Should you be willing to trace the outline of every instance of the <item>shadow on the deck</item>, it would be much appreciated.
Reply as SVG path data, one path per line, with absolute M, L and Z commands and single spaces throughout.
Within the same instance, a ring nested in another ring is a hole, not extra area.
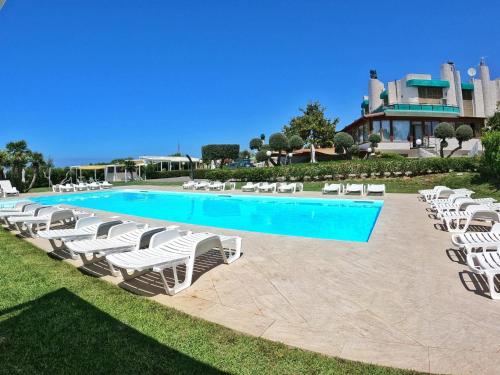
M 61 373 L 82 374 L 94 373 L 109 374 L 167 373 L 178 374 L 221 374 L 219 370 L 196 360 L 158 342 L 103 312 L 71 292 L 63 288 L 43 296 L 35 300 L 0 311 L 0 373 L 22 373 L 55 374 Z M 155 327 L 160 331 L 164 327 Z

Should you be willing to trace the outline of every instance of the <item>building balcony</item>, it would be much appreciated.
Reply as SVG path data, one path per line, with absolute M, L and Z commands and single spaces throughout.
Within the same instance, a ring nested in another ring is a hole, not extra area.
M 376 109 L 374 113 L 384 112 L 389 114 L 392 113 L 402 114 L 406 113 L 412 115 L 419 113 L 426 114 L 446 115 L 451 116 L 456 116 L 460 115 L 460 111 L 459 107 L 455 106 L 437 104 L 395 104 L 391 105 L 382 106 Z

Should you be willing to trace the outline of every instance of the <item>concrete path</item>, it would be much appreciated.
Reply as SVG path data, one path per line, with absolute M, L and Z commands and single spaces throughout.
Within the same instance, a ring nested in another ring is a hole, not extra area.
M 187 225 L 181 226 L 194 230 L 208 230 L 220 233 L 240 235 L 243 239 L 244 256 L 229 266 L 216 257 L 206 257 L 198 262 L 196 281 L 189 289 L 173 297 L 167 296 L 161 287 L 158 275 L 150 273 L 128 282 L 108 275 L 104 264 L 98 264 L 87 270 L 136 293 L 148 296 L 161 303 L 242 332 L 333 356 L 396 367 L 441 373 L 500 373 L 500 302 L 488 298 L 484 281 L 468 272 L 461 254 L 451 249 L 450 234 L 433 227 L 438 222 L 429 217 L 426 204 L 418 201 L 415 194 L 389 194 L 384 199 L 385 203 L 369 243 L 357 243 L 282 236 Z M 49 250 L 48 243 L 34 240 L 39 247 Z M 301 196 L 319 197 L 319 193 L 303 192 Z M 136 219 L 155 223 L 166 223 L 140 218 Z M 78 267 L 82 262 L 68 260 Z

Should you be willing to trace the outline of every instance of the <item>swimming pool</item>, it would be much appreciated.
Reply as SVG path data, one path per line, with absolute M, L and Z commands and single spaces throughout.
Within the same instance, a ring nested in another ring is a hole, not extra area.
M 333 199 L 238 195 L 127 190 L 113 190 L 32 198 L 43 204 L 64 204 L 125 214 L 169 221 L 274 234 L 316 238 L 363 242 L 368 241 L 383 204 L 383 201 L 359 201 L 339 199 Z

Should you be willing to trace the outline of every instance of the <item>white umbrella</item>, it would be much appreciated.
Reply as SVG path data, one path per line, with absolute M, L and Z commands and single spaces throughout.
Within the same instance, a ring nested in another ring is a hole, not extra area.
M 215 162 L 216 161 L 212 160 L 210 165 L 210 169 L 215 169 Z
M 311 144 L 311 155 L 310 162 L 312 163 L 316 163 L 316 157 L 315 152 L 316 154 L 314 144 Z
M 22 174 L 21 178 L 23 184 L 24 183 L 26 182 L 26 173 L 24 167 L 22 170 Z

